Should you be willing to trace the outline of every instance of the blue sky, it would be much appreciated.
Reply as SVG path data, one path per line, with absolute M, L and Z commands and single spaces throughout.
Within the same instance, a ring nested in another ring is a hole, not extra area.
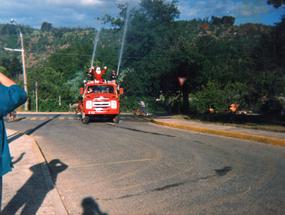
M 35 27 L 40 27 L 42 22 L 47 21 L 58 27 L 96 27 L 96 17 L 101 17 L 105 14 L 109 14 L 115 16 L 118 12 L 116 4 L 128 1 L 132 3 L 132 5 L 136 5 L 139 0 L 0 0 L 0 23 L 8 23 L 11 18 L 15 19 L 18 23 Z M 279 21 L 283 13 L 285 15 L 285 9 L 284 7 L 276 9 L 266 3 L 266 0 L 179 0 L 178 7 L 181 13 L 179 18 L 185 20 L 215 16 L 231 15 L 236 17 L 236 24 L 240 24 L 249 22 L 256 23 L 273 24 Z

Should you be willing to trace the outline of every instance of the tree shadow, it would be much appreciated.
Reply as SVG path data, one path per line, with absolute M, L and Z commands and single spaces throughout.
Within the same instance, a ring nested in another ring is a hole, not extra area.
M 4 215 L 9 215 L 16 214 L 19 209 L 23 207 L 23 208 L 20 214 L 23 215 L 31 215 L 36 214 L 44 200 L 49 191 L 53 190 L 57 179 L 57 175 L 69 167 L 58 159 L 54 159 L 48 163 L 48 166 L 51 171 L 52 175 L 53 183 L 46 178 L 47 174 L 44 172 L 49 170 L 47 170 L 47 165 L 45 162 L 34 165 L 30 169 L 33 173 L 31 177 L 27 181 L 17 192 L 16 194 L 4 208 L 1 214 Z
M 83 211 L 82 215 L 108 215 L 108 214 L 101 211 L 99 206 L 96 202 L 92 197 L 87 197 L 83 199 L 81 205 L 83 209 Z

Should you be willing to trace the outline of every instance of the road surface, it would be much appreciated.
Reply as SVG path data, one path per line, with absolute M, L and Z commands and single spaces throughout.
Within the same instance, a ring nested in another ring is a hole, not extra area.
M 208 135 L 188 132 L 157 126 L 143 120 L 125 116 L 119 124 L 104 122 L 98 122 L 84 125 L 78 120 L 69 116 L 65 118 L 55 115 L 49 119 L 31 116 L 20 121 L 6 124 L 8 128 L 26 132 L 35 138 L 48 162 L 57 158 L 69 167 L 61 172 L 51 168 L 54 180 L 68 213 L 72 215 L 81 214 L 83 205 L 89 205 L 100 214 L 107 214 L 111 215 L 120 214 L 163 214 L 285 214 L 285 148 L 276 146 Z

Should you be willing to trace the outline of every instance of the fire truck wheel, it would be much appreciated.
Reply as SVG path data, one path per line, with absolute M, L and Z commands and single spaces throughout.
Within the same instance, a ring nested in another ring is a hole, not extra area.
M 90 119 L 88 116 L 84 116 L 86 117 L 82 118 L 82 123 L 84 124 L 88 124 Z
M 119 123 L 119 116 L 117 116 L 113 118 L 113 122 L 115 123 Z
M 84 124 L 88 124 L 90 119 L 89 116 L 87 116 L 83 113 L 81 117 L 82 123 Z

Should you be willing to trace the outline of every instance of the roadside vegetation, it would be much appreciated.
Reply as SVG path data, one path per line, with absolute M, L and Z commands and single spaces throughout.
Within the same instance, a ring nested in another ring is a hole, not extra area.
M 241 112 L 245 114 L 260 114 L 264 116 L 271 116 L 279 122 L 285 119 L 285 16 L 281 17 L 279 22 L 272 26 L 251 23 L 239 25 L 235 25 L 235 18 L 230 16 L 206 18 L 202 20 L 178 20 L 179 12 L 175 1 L 170 2 L 162 0 L 141 0 L 140 7 L 131 10 L 125 46 L 119 80 L 126 91 L 122 101 L 123 111 L 131 111 L 138 106 L 139 100 L 144 100 L 150 112 L 181 113 L 196 116 L 200 116 L 212 110 L 211 118 L 228 116 L 229 104 L 238 104 Z M 44 22 L 39 30 L 26 26 L 21 26 L 25 43 L 27 63 L 30 109 L 35 111 L 35 82 L 38 81 L 39 107 L 40 111 L 64 111 L 69 110 L 71 104 L 76 103 L 79 95 L 79 89 L 85 77 L 85 72 L 90 65 L 94 37 L 97 30 L 89 28 L 56 28 L 50 23 Z M 103 20 L 111 26 L 102 30 L 96 54 L 96 63 L 101 66 L 107 65 L 110 71 L 117 68 L 118 58 L 122 35 L 124 19 L 126 15 L 126 5 L 117 5 L 121 10 L 117 17 L 104 16 Z M 21 62 L 18 54 L 5 52 L 0 50 L 0 70 L 22 82 Z M 19 48 L 19 40 L 16 26 L 8 24 L 0 24 L 0 47 Z M 280 7 L 285 1 L 269 1 L 268 7 Z M 179 79 L 184 81 L 183 85 L 179 84 Z

